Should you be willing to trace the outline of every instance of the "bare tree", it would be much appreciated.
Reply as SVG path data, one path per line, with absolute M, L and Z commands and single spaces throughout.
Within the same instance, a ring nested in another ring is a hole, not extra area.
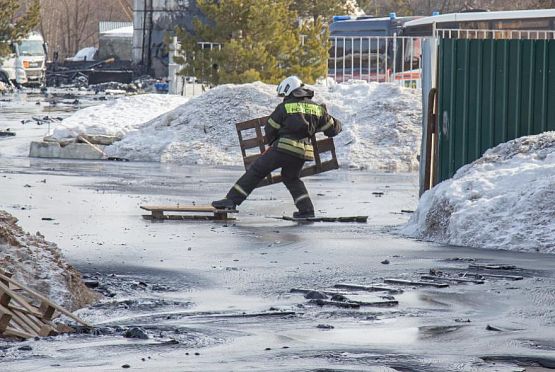
M 92 46 L 98 46 L 98 22 L 103 21 L 132 21 L 132 0 L 41 0 L 41 17 L 40 30 L 49 44 L 51 52 L 57 52 L 62 59 L 73 55 L 81 48 Z

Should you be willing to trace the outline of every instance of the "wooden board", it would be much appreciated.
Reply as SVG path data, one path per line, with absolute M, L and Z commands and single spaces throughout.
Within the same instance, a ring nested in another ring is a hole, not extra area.
M 368 216 L 355 216 L 333 217 L 323 217 L 301 218 L 296 218 L 288 216 L 283 216 L 281 217 L 274 217 L 274 218 L 288 221 L 301 222 L 342 222 L 346 223 L 348 222 L 363 223 L 367 223 Z
M 263 132 L 263 127 L 267 124 L 268 117 L 262 117 L 235 124 L 244 162 L 245 169 L 248 169 L 252 163 L 262 155 L 266 150 L 269 142 Z M 301 172 L 301 177 L 309 176 L 333 170 L 339 168 L 333 138 L 328 138 L 317 140 L 314 135 L 311 140 L 314 150 L 314 162 L 307 162 Z M 256 187 L 261 187 L 281 182 L 283 181 L 280 175 L 274 175 L 270 174 L 259 183 Z M 322 161 L 322 155 L 329 152 L 331 159 Z M 248 131 L 254 131 L 255 137 L 246 138 Z M 251 154 L 247 154 L 247 150 L 256 149 L 257 153 Z
M 234 218 L 228 216 L 228 213 L 238 213 L 238 210 L 218 209 L 208 205 L 178 205 L 166 205 L 140 206 L 141 209 L 151 212 L 151 215 L 143 215 L 144 219 L 155 220 L 233 220 Z M 185 214 L 166 214 L 167 212 L 180 213 L 187 213 Z M 190 213 L 202 213 L 202 215 L 192 214 Z

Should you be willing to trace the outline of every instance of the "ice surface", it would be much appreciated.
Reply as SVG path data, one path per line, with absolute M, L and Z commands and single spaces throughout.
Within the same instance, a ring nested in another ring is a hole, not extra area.
M 235 123 L 270 114 L 281 99 L 275 96 L 275 86 L 257 82 L 249 84 L 219 86 L 185 103 L 176 109 L 145 124 L 140 130 L 129 133 L 124 138 L 107 149 L 109 155 L 128 158 L 134 160 L 170 162 L 186 164 L 229 165 L 242 165 L 242 161 L 235 127 Z M 421 104 L 419 91 L 401 88 L 397 85 L 360 82 L 352 82 L 347 84 L 317 85 L 312 87 L 315 91 L 315 101 L 325 103 L 330 113 L 343 121 L 344 132 L 336 138 L 337 151 L 341 165 L 361 169 L 376 169 L 390 171 L 412 171 L 417 169 L 421 127 Z
M 407 225 L 402 229 L 403 233 L 411 236 L 448 244 L 522 251 L 539 251 L 545 253 L 555 253 L 555 132 L 547 132 L 539 135 L 524 137 L 505 143 L 487 151 L 483 157 L 470 164 L 459 169 L 452 179 L 445 181 L 423 194 L 417 210 Z

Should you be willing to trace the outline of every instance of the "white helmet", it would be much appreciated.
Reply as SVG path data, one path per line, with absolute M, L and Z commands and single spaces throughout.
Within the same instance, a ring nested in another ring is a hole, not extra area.
M 277 90 L 277 92 L 279 96 L 289 96 L 290 93 L 296 89 L 303 86 L 304 85 L 302 81 L 296 76 L 290 76 L 286 78 L 278 85 Z

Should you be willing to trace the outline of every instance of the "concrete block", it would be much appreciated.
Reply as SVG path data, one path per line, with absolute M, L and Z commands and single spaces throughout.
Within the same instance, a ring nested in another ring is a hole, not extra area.
M 103 159 L 104 155 L 88 144 L 80 143 L 71 143 L 63 147 L 59 143 L 53 142 L 31 142 L 29 157 L 48 158 L 73 159 L 90 160 L 98 160 Z M 99 149 L 103 151 L 106 146 L 100 145 L 94 145 Z

